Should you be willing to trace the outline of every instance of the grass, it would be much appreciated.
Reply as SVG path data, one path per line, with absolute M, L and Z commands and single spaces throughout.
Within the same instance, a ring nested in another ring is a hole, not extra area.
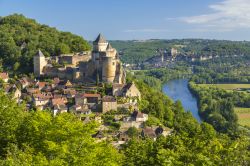
M 225 90 L 229 90 L 242 89 L 247 89 L 249 88 L 250 90 L 250 84 L 199 84 L 200 86 L 205 87 L 217 87 Z
M 215 87 L 222 89 L 223 89 L 230 92 L 234 90 L 237 90 L 239 92 L 247 92 L 246 89 L 250 89 L 250 84 L 197 84 L 200 86 L 204 88 Z
M 233 110 L 235 110 L 235 112 L 238 116 L 238 122 L 240 125 L 250 127 L 250 108 L 247 108 L 237 107 Z

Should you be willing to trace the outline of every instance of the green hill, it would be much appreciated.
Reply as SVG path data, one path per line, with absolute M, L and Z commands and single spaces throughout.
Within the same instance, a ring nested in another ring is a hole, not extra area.
M 2 17 L 0 19 L 0 58 L 4 69 L 12 70 L 27 73 L 32 71 L 32 58 L 38 49 L 41 49 L 45 56 L 50 56 L 57 55 L 61 53 L 79 52 L 80 51 L 89 50 L 90 46 L 82 37 L 75 35 L 69 32 L 62 32 L 54 28 L 41 24 L 37 23 L 35 20 L 24 17 L 23 15 L 13 14 L 13 15 Z
M 121 56 L 121 60 L 126 63 L 140 63 L 158 54 L 156 51 L 159 48 L 165 50 L 169 52 L 172 47 L 176 48 L 182 54 L 187 55 L 204 56 L 208 56 L 210 55 L 223 57 L 226 56 L 245 55 L 250 55 L 250 41 L 235 41 L 219 40 L 197 39 L 179 39 L 165 40 L 151 39 L 153 40 L 138 41 L 134 40 L 122 41 L 116 40 L 111 42 L 112 46 L 116 48 L 120 51 Z

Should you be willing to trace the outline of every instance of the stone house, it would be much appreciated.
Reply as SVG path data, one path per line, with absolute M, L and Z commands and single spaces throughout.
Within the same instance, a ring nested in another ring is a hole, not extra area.
M 87 99 L 87 103 L 93 103 L 98 104 L 100 99 L 101 99 L 101 95 L 100 94 L 96 94 L 84 93 L 82 96 Z
M 134 83 L 130 83 L 128 84 L 123 88 L 125 88 L 124 92 L 124 96 L 127 97 L 138 97 L 139 101 L 141 98 L 141 93 L 140 92 Z
M 117 103 L 116 99 L 112 96 L 104 96 L 102 99 L 102 112 L 105 113 L 112 110 L 117 110 Z
M 76 94 L 76 90 L 74 89 L 63 89 L 63 94 L 67 96 L 67 98 L 74 98 Z
M 47 82 L 42 82 L 38 81 L 36 84 L 36 88 L 37 86 L 39 90 L 41 90 L 46 86 Z
M 31 85 L 33 81 L 26 77 L 22 77 L 22 78 L 18 80 L 18 82 L 21 86 L 22 90 L 23 89 Z
M 53 98 L 51 101 L 52 106 L 59 105 L 65 105 L 67 102 L 67 98 L 63 97 L 61 98 Z
M 64 104 L 57 104 L 53 106 L 53 114 L 54 116 L 58 114 L 59 113 L 67 113 L 68 109 L 68 107 Z
M 21 92 L 17 87 L 15 84 L 13 85 L 8 85 L 5 89 L 5 93 L 10 94 L 14 95 L 12 96 L 14 97 L 12 98 L 17 100 L 17 103 L 21 97 L 22 93 Z
M 126 84 L 113 84 L 112 88 L 112 92 L 113 96 L 126 97 L 137 97 L 140 101 L 141 97 L 141 93 L 140 92 L 134 83 L 130 83 Z
M 76 94 L 75 97 L 75 103 L 76 105 L 80 105 L 87 104 L 87 98 L 82 95 L 84 94 Z
M 145 127 L 147 128 L 142 129 L 141 136 L 144 137 L 153 138 L 151 139 L 156 140 L 157 136 L 154 129 L 150 127 Z
M 112 85 L 112 95 L 115 96 L 119 96 L 119 97 L 123 96 L 123 89 L 125 86 L 125 84 L 118 84 L 116 83 Z
M 69 108 L 70 112 L 73 112 L 74 114 L 79 115 L 83 114 L 84 115 L 88 115 L 92 113 L 92 112 L 88 107 L 88 105 L 75 105 Z
M 37 94 L 33 94 L 32 99 L 34 106 L 39 107 L 37 106 L 41 106 L 43 107 L 49 105 L 50 101 L 50 100 L 53 96 L 49 94 L 39 93 Z
M 139 111 L 134 111 L 131 116 L 132 119 L 137 122 L 144 122 L 148 120 L 148 115 L 143 113 Z
M 166 137 L 166 136 L 171 135 L 171 134 L 173 130 L 169 128 L 160 126 L 158 126 L 155 130 L 155 134 L 158 136 L 162 135 Z
M 27 94 L 31 95 L 40 93 L 40 90 L 37 88 L 26 88 Z

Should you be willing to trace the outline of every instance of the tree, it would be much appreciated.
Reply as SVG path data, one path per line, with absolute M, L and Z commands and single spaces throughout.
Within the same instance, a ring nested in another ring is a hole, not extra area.
M 19 126 L 23 121 L 24 118 L 26 114 L 23 110 L 24 110 L 24 107 L 22 106 L 17 105 L 15 100 L 11 99 L 11 97 L 10 96 L 6 96 L 1 90 L 0 92 L 0 137 L 0 155 L 4 155 L 5 151 L 5 149 L 9 143 L 15 143 L 17 142 L 16 135 L 16 131 Z
M 138 136 L 138 132 L 137 128 L 133 127 L 130 127 L 127 132 L 128 136 L 131 138 L 137 138 Z

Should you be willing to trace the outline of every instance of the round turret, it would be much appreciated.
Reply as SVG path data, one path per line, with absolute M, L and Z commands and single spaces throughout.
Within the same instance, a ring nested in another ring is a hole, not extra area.
M 110 57 L 103 57 L 102 72 L 102 81 L 104 82 L 113 83 L 116 75 L 116 60 L 114 58 Z

